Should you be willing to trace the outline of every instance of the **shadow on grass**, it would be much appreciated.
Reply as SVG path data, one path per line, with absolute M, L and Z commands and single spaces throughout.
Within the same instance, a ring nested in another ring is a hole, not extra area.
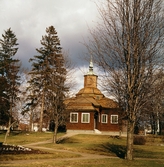
M 71 143 L 71 144 L 74 143 L 81 143 L 79 141 L 72 138 L 67 137 L 61 138 L 63 137 L 59 138 L 57 142 L 58 144 Z
M 110 152 L 114 153 L 117 157 L 124 159 L 125 159 L 126 151 L 126 147 L 124 146 L 113 144 L 107 143 L 101 146 Z

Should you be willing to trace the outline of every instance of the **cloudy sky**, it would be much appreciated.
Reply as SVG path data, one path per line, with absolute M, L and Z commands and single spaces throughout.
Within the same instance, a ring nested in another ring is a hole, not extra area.
M 81 43 L 83 39 L 87 39 L 89 35 L 88 27 L 90 28 L 94 27 L 95 24 L 98 17 L 98 13 L 97 8 L 95 4 L 96 0 L 0 0 L 0 20 L 1 24 L 0 29 L 0 39 L 2 34 L 4 34 L 4 30 L 6 30 L 10 27 L 17 37 L 19 45 L 19 49 L 17 55 L 17 57 L 21 60 L 24 67 L 30 67 L 28 60 L 36 54 L 36 48 L 41 48 L 40 42 L 42 35 L 46 35 L 45 29 L 51 25 L 53 25 L 58 32 L 58 36 L 61 41 L 61 45 L 65 51 L 69 51 L 70 56 L 75 65 L 80 67 L 84 66 L 88 66 L 87 62 L 83 62 L 79 57 L 83 56 L 85 51 L 85 47 Z M 82 71 L 79 71 L 79 77 L 83 76 Z

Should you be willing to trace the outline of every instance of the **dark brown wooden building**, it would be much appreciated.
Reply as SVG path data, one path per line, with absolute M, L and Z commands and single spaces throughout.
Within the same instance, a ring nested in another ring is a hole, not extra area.
M 75 97 L 66 100 L 65 102 L 67 107 L 67 111 L 69 112 L 70 116 L 69 120 L 67 124 L 67 132 L 88 133 L 98 133 L 119 134 L 120 130 L 119 121 L 119 109 L 117 103 L 111 99 L 105 97 L 97 87 L 97 80 L 98 76 L 94 74 L 93 69 L 93 64 L 91 60 L 89 67 L 89 72 L 85 75 L 84 76 L 84 88 L 83 88 L 77 93 Z M 122 127 L 120 131 L 123 131 Z

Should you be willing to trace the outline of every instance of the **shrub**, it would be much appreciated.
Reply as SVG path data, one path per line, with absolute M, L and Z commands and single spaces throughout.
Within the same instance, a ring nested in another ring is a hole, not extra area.
M 146 141 L 146 138 L 143 136 L 134 136 L 134 139 L 133 144 L 136 145 L 145 145 Z

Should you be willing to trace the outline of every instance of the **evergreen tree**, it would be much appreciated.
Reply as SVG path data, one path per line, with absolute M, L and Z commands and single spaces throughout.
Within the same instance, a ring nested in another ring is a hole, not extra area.
M 6 90 L 6 84 L 7 86 L 6 78 L 5 78 L 1 76 L 0 77 L 0 85 L 1 83 L 0 90 L 0 119 L 1 125 L 6 125 L 7 121 L 8 123 L 9 113 L 9 108 L 10 104 L 9 106 L 9 101 L 7 96 L 5 92 Z
M 0 79 L 2 87 L 1 86 L 0 99 L 1 97 L 0 104 L 2 109 L 4 106 L 4 110 L 1 110 L 2 113 L 3 111 L 5 115 L 8 116 L 8 134 L 10 131 L 10 127 L 12 123 L 13 115 L 13 107 L 14 107 L 17 100 L 18 100 L 18 96 L 20 81 L 19 71 L 20 67 L 20 62 L 19 60 L 14 58 L 18 50 L 18 45 L 16 36 L 11 29 L 12 28 L 10 28 L 5 31 L 5 34 L 2 34 L 2 39 L 0 39 Z M 6 101 L 5 102 L 5 103 L 2 102 Z
M 61 114 L 64 110 L 63 105 L 64 107 L 63 99 L 64 101 L 64 96 L 66 89 L 64 85 L 66 77 L 66 70 L 64 66 L 64 57 L 62 53 L 62 49 L 60 45 L 60 41 L 57 35 L 57 33 L 54 27 L 50 26 L 51 27 L 46 28 L 46 35 L 42 37 L 41 43 L 42 47 L 38 49 L 36 49 L 39 54 L 40 55 L 33 56 L 35 57 L 29 60 L 32 61 L 32 69 L 30 73 L 31 77 L 30 82 L 29 80 L 30 87 L 29 85 L 29 90 L 33 91 L 33 93 L 38 102 L 41 106 L 40 119 L 40 125 L 39 130 L 41 131 L 42 130 L 43 118 L 44 110 L 48 113 L 50 118 L 55 122 L 55 127 L 58 128 L 60 118 L 62 121 L 61 115 L 63 114 Z M 56 137 L 57 130 L 56 128 L 55 135 Z

